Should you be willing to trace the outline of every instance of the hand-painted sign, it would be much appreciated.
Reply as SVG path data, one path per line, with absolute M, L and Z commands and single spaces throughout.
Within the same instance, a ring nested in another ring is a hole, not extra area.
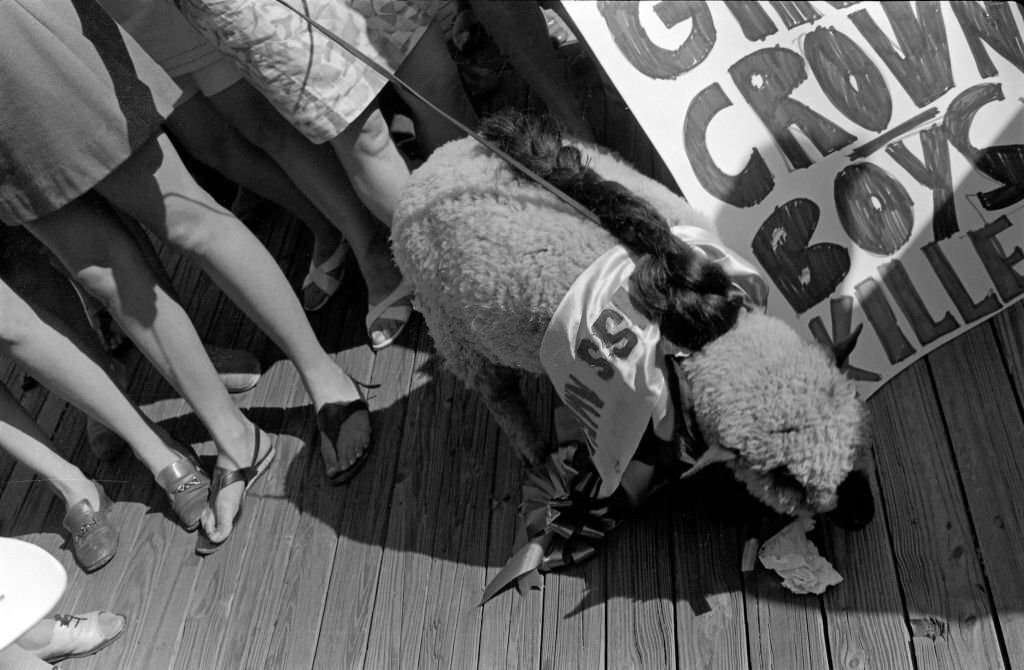
M 767 309 L 826 344 L 841 339 L 860 323 L 868 324 L 848 368 L 868 395 L 909 363 L 1024 296 L 1024 8 L 1012 2 L 814 2 L 810 1 L 720 2 L 673 1 L 641 2 L 580 1 L 564 3 L 588 44 L 657 148 L 689 202 L 715 220 L 727 245 L 758 263 L 774 286 Z

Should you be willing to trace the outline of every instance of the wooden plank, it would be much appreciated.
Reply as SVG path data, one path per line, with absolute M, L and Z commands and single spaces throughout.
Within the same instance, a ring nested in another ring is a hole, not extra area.
M 828 667 L 828 660 L 823 623 L 819 600 L 815 596 L 795 595 L 784 589 L 776 575 L 767 571 L 760 570 L 744 575 L 744 587 L 746 596 L 747 626 L 751 669 L 784 668 L 788 670 L 808 669 L 815 670 Z
M 918 669 L 991 668 L 1000 667 L 1001 659 L 984 580 L 975 552 L 970 550 L 973 540 L 943 425 L 943 419 L 924 361 L 913 364 L 876 393 L 869 402 L 874 428 L 877 472 L 897 568 L 908 613 L 912 648 Z
M 313 444 L 308 429 L 295 434 L 283 429 L 287 417 L 283 415 L 275 420 L 265 420 L 258 422 L 274 441 L 277 456 L 270 469 L 247 495 L 248 513 L 252 515 L 252 523 L 245 537 L 246 550 L 241 563 L 234 565 L 239 582 L 227 615 L 213 667 L 265 667 L 264 660 L 269 647 L 268 631 L 272 630 L 282 595 L 282 589 L 288 570 L 295 528 L 300 515 L 299 500 L 303 493 L 303 481 Z M 254 397 L 256 407 L 285 407 L 285 413 L 301 414 L 308 420 L 311 414 L 307 395 L 292 364 L 279 363 L 269 371 L 264 397 Z
M 288 413 L 285 423 L 289 432 L 305 435 L 308 443 L 301 497 L 296 504 L 300 514 L 295 526 L 288 571 L 282 578 L 282 595 L 275 612 L 277 620 L 267 641 L 265 667 L 312 668 L 338 543 L 338 524 L 346 512 L 357 515 L 348 502 L 349 491 L 375 474 L 391 472 L 393 466 L 379 461 L 376 452 L 381 450 L 381 426 L 375 425 L 374 445 L 366 467 L 348 487 L 334 487 L 327 484 L 320 455 L 315 442 L 316 428 L 311 416 Z M 316 332 L 326 334 L 325 349 L 330 352 L 341 352 L 334 356 L 339 365 L 358 382 L 368 382 L 374 361 L 368 348 L 362 345 L 365 336 L 360 328 L 363 298 L 353 287 L 359 274 L 352 263 L 346 272 L 347 279 L 332 303 L 310 318 Z M 328 631 L 349 631 L 348 626 L 334 625 L 343 618 L 325 622 Z M 403 349 L 394 347 L 380 355 L 388 359 Z M 343 312 L 331 308 L 339 302 L 347 307 Z M 343 597 L 343 606 L 353 604 Z M 371 409 L 376 410 L 374 400 L 370 399 Z M 343 562 L 347 571 L 354 566 Z M 390 393 L 395 390 L 385 386 L 384 391 Z M 392 457 L 391 451 L 385 448 L 388 458 Z M 386 484 L 376 492 L 387 490 Z M 372 412 L 371 417 L 379 416 L 379 412 Z
M 1014 388 L 1016 393 L 1018 404 L 1024 403 L 1024 303 L 1018 303 L 995 316 L 992 321 L 994 325 L 1002 354 Z
M 651 501 L 650 505 L 627 520 L 611 534 L 602 550 L 608 567 L 606 581 L 606 627 L 607 665 L 610 669 L 639 667 L 655 669 L 676 667 L 674 601 L 671 550 L 673 536 L 671 509 L 659 501 Z
M 1024 571 L 1024 557 L 1019 550 L 1024 538 L 1024 499 L 1020 496 L 1024 485 L 1024 456 L 1021 452 L 1024 423 L 1011 381 L 1002 363 L 993 331 L 986 323 L 961 336 L 929 357 L 952 448 L 952 457 L 959 469 L 984 568 L 995 605 L 1007 657 L 1015 667 L 1024 667 L 1024 584 L 1019 577 Z M 954 553 L 971 553 L 972 542 L 953 549 Z
M 823 599 L 826 614 L 829 648 L 833 666 L 841 668 L 884 668 L 888 670 L 910 669 L 914 667 L 906 621 L 906 612 L 900 594 L 899 578 L 889 545 L 887 511 L 882 504 L 877 480 L 871 475 L 872 491 L 876 505 L 876 517 L 862 530 L 850 532 L 825 523 L 819 537 L 825 537 L 820 552 L 830 560 L 844 581 L 826 592 Z M 874 465 L 869 463 L 869 471 L 874 471 Z
M 531 591 L 521 595 L 513 588 L 493 599 L 482 608 L 479 660 L 478 667 L 482 669 L 522 669 L 539 667 L 541 660 L 541 640 L 544 596 L 542 591 Z M 485 585 L 495 576 L 525 536 L 518 510 L 521 499 L 523 465 L 504 435 L 499 432 L 490 505 L 491 509 Z M 541 431 L 554 443 L 556 439 L 552 425 L 553 391 L 547 379 L 527 378 L 521 384 Z
M 323 473 L 323 465 L 316 442 L 315 422 L 309 410 L 301 414 L 291 412 L 285 421 L 297 435 L 302 435 L 307 445 L 303 455 L 303 470 L 293 472 L 291 485 L 302 498 L 292 498 L 294 518 L 288 534 L 294 535 L 286 571 L 277 578 L 281 585 L 280 596 L 276 603 L 262 606 L 268 621 L 274 621 L 272 637 L 263 632 L 263 641 L 251 640 L 249 645 L 263 652 L 261 658 L 249 653 L 245 664 L 250 667 L 312 667 L 332 568 L 336 561 L 332 559 L 338 543 L 336 528 L 337 518 L 346 513 L 355 517 L 355 525 L 361 529 L 366 520 L 360 509 L 351 505 L 347 492 L 356 484 L 341 488 L 328 486 Z M 338 358 L 339 363 L 354 379 L 368 379 L 374 359 L 368 347 L 349 345 Z M 377 433 L 369 462 L 355 479 L 367 482 L 378 463 L 374 457 L 381 444 Z M 354 309 L 345 312 L 345 322 L 351 325 L 362 321 Z M 366 494 L 370 508 L 378 503 L 371 488 Z M 341 562 L 346 575 L 355 569 L 355 563 Z M 336 629 L 338 620 L 332 620 L 325 624 Z M 343 333 L 340 322 L 333 330 Z M 375 581 L 375 575 L 369 581 L 371 589 Z M 390 471 L 392 466 L 385 464 L 383 470 Z M 359 332 L 349 326 L 348 333 Z
M 606 629 L 605 622 L 607 595 L 605 581 L 606 555 L 599 555 L 583 565 L 546 575 L 543 608 L 543 625 L 541 651 L 541 667 L 562 670 L 598 670 L 606 667 Z
M 435 559 L 431 566 L 424 631 L 418 667 L 471 668 L 478 665 L 481 615 L 478 605 L 485 583 L 485 565 L 490 516 L 489 502 L 494 474 L 493 470 L 498 439 L 489 413 L 477 395 L 460 387 L 452 401 L 453 409 L 448 442 L 450 455 L 443 474 L 433 542 L 431 552 Z
M 747 670 L 748 664 L 744 602 L 741 577 L 741 549 L 746 523 L 731 501 L 745 494 L 727 472 L 710 473 L 693 482 L 683 482 L 667 495 L 665 503 L 674 517 L 672 544 L 669 552 L 675 584 L 675 650 L 679 669 Z
M 293 581 L 289 588 L 297 594 L 307 593 L 319 619 L 313 620 L 313 613 L 297 612 L 286 637 L 278 637 L 274 659 L 281 658 L 279 667 L 358 668 L 364 665 L 378 590 L 378 582 L 388 525 L 389 500 L 394 486 L 396 465 L 402 453 L 403 427 L 407 410 L 409 389 L 427 382 L 423 376 L 415 378 L 414 373 L 425 361 L 427 355 L 418 352 L 426 332 L 414 321 L 400 342 L 373 357 L 371 384 L 379 383 L 380 387 L 368 393 L 374 436 L 373 450 L 364 469 L 347 485 L 339 488 L 326 484 L 320 462 L 316 464 L 312 499 L 303 516 L 313 541 L 295 560 L 305 567 L 310 576 Z M 366 346 L 350 347 L 342 355 L 353 362 L 354 370 L 363 369 L 369 371 Z M 318 546 L 322 547 L 320 557 L 311 552 Z
M 400 456 L 387 524 L 386 540 L 364 667 L 419 667 L 428 614 L 427 594 L 431 592 L 431 570 L 433 562 L 451 557 L 432 555 L 439 515 L 451 512 L 439 503 L 449 492 L 442 488 L 445 471 L 454 457 L 449 446 L 452 430 L 452 403 L 461 387 L 451 375 L 418 366 L 414 374 L 400 449 Z
M 514 588 L 495 597 L 482 608 L 479 660 L 478 667 L 482 670 L 525 670 L 539 667 L 543 608 L 543 592 L 533 590 L 521 596 Z M 517 539 L 525 535 L 518 529 L 522 524 L 517 511 L 521 496 L 522 468 L 521 462 L 504 436 L 500 436 L 497 449 L 494 481 L 490 504 L 491 512 L 485 584 L 491 580 L 517 548 Z

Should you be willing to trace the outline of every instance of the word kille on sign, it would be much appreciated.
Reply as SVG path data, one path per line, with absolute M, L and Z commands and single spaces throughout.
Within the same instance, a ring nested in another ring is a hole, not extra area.
M 878 278 L 867 277 L 854 286 L 854 296 L 879 336 L 889 361 L 895 363 L 914 355 L 915 348 L 897 322 L 890 300 L 878 285 L 881 281 L 923 345 L 991 314 L 1024 293 L 1024 277 L 1017 267 L 1024 258 L 1019 245 L 1006 250 L 997 236 L 1012 226 L 1006 216 L 989 216 L 984 226 L 965 233 L 993 288 L 982 300 L 973 300 L 945 248 L 960 232 L 955 206 L 949 147 L 953 147 L 998 187 L 977 195 L 978 206 L 987 213 L 1002 210 L 1024 201 L 1024 145 L 1012 144 L 978 148 L 969 139 L 975 116 L 985 105 L 1005 99 L 1001 83 L 981 82 L 956 94 L 943 113 L 930 105 L 956 86 L 940 3 L 881 2 L 894 43 L 859 2 L 829 2 L 836 9 L 852 8 L 847 17 L 921 112 L 890 128 L 893 100 L 880 69 L 857 42 L 834 28 L 820 27 L 803 35 L 802 53 L 774 45 L 748 54 L 727 69 L 733 82 L 755 114 L 762 120 L 789 165 L 795 170 L 814 163 L 792 131 L 796 129 L 825 157 L 852 145 L 858 137 L 792 96 L 810 73 L 826 97 L 847 120 L 879 135 L 848 153 L 850 163 L 834 176 L 833 188 L 839 222 L 855 246 L 879 256 L 892 256 L 911 240 L 914 222 L 913 201 L 901 181 L 912 180 L 932 192 L 933 239 L 920 249 L 960 318 L 948 310 L 939 318 L 932 317 L 901 260 L 894 258 L 879 267 Z M 850 251 L 834 243 L 809 244 L 819 221 L 819 205 L 807 198 L 793 198 L 776 208 L 758 228 L 751 245 L 754 254 L 792 308 L 800 315 L 832 295 L 850 270 Z M 717 36 L 713 13 L 704 2 L 658 2 L 653 10 L 666 27 L 692 21 L 690 34 L 677 49 L 667 50 L 647 39 L 636 3 L 600 2 L 600 10 L 621 51 L 635 69 L 654 79 L 673 79 L 699 65 L 711 51 Z M 708 127 L 717 114 L 735 104 L 717 82 L 696 93 L 684 114 L 684 147 L 697 180 L 713 197 L 736 207 L 749 208 L 765 200 L 775 187 L 775 177 L 757 147 L 738 174 L 729 174 L 716 165 L 707 143 Z M 1024 73 L 1024 43 L 1010 10 L 1015 3 L 980 2 L 948 2 L 982 79 L 999 74 L 987 47 Z M 748 41 L 761 41 L 779 30 L 763 3 L 724 3 Z M 852 317 L 853 296 L 831 298 L 832 336 L 817 316 L 808 323 L 816 338 L 828 344 L 847 335 Z M 822 18 L 809 2 L 770 2 L 787 30 Z M 896 175 L 865 159 L 882 149 L 907 175 Z M 921 156 L 914 155 L 901 138 L 913 129 L 921 139 Z M 879 380 L 877 373 L 854 368 L 850 374 L 864 380 Z

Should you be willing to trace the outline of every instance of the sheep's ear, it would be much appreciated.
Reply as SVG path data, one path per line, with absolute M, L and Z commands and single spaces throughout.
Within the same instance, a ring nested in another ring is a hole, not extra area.
M 859 336 L 863 329 L 863 324 L 859 324 L 851 333 L 844 338 L 833 343 L 831 350 L 831 354 L 837 368 L 843 368 L 846 364 L 849 357 L 855 347 Z
M 708 446 L 704 453 L 697 459 L 690 469 L 686 471 L 681 475 L 681 479 L 689 477 L 696 474 L 707 467 L 715 463 L 734 460 L 739 456 L 736 452 L 721 446 L 716 443 Z

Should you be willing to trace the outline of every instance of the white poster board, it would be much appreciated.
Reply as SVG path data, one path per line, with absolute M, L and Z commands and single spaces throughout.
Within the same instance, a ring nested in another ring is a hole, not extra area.
M 861 323 L 866 325 L 848 369 L 867 396 L 914 360 L 1024 297 L 1024 10 L 1013 2 L 706 2 L 672 1 L 622 2 L 580 0 L 563 3 L 591 49 L 649 137 L 689 201 L 715 220 L 727 245 L 756 263 L 771 283 L 768 311 L 787 320 L 803 333 L 826 343 L 840 339 Z

